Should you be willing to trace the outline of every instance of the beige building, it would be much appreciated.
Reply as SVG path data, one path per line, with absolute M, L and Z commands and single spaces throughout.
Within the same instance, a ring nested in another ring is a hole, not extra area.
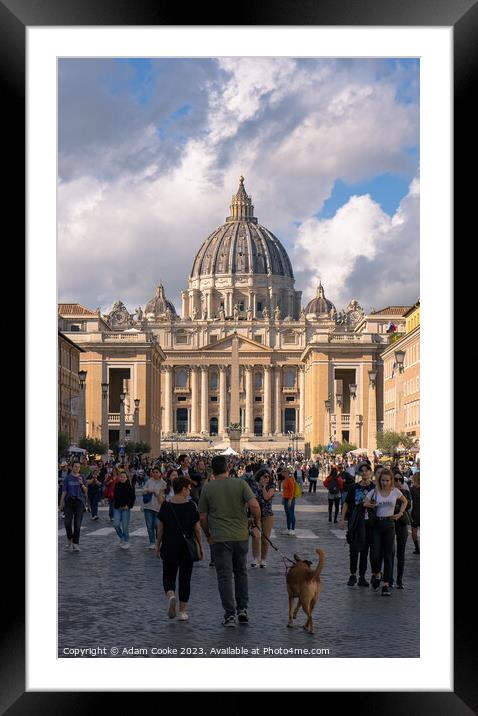
M 149 331 L 141 331 L 136 328 L 128 327 L 121 331 L 113 330 L 97 313 L 78 304 L 59 304 L 58 311 L 60 324 L 65 332 L 75 336 L 75 340 L 81 347 L 80 369 L 87 372 L 84 391 L 86 426 L 86 436 L 97 438 L 111 445 L 121 440 L 142 441 L 149 443 L 154 454 L 160 452 L 161 438 L 161 364 L 165 359 L 165 355 L 159 346 L 155 335 Z
M 384 430 L 403 432 L 418 442 L 420 437 L 420 301 L 404 313 L 405 329 L 382 353 L 382 357 L 384 368 Z
M 301 292 L 296 290 L 292 266 L 286 251 L 277 237 L 259 222 L 241 176 L 237 193 L 233 196 L 228 217 L 199 245 L 182 298 L 182 316 L 178 316 L 172 302 L 167 299 L 163 285 L 158 285 L 153 297 L 131 315 L 119 299 L 107 314 L 86 310 L 90 315 L 82 315 L 78 306 L 70 313 L 63 308 L 60 312 L 64 332 L 75 331 L 75 341 L 91 346 L 81 363 L 95 376 L 87 403 L 87 417 L 90 434 L 101 422 L 101 383 L 113 365 L 112 345 L 126 351 L 132 364 L 136 358 L 134 350 L 143 335 L 156 344 L 161 360 L 161 395 L 153 388 L 156 402 L 150 417 L 160 429 L 164 443 L 174 442 L 182 449 L 226 446 L 229 442 L 228 425 L 241 424 L 241 448 L 276 451 L 289 448 L 293 435 L 297 445 L 311 449 L 331 435 L 357 440 L 361 446 L 371 446 L 383 422 L 381 352 L 390 338 L 385 329 L 392 319 L 400 322 L 404 309 L 366 314 L 354 299 L 340 312 L 325 296 L 324 287 L 319 283 L 315 298 L 301 308 Z M 376 385 L 372 392 L 368 385 L 370 369 L 377 372 Z M 136 385 L 131 371 L 128 386 L 128 395 L 136 395 Z M 127 357 L 115 352 L 118 371 Z M 325 399 L 333 402 L 326 425 Z M 350 385 L 357 385 L 355 400 L 350 400 Z
M 59 330 L 58 335 L 58 432 L 68 436 L 71 444 L 76 444 L 79 438 L 78 431 L 79 401 L 79 383 L 80 355 L 83 349 L 71 340 Z

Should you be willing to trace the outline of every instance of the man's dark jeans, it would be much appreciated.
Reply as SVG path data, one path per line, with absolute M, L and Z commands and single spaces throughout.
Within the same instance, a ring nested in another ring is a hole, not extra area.
M 247 557 L 249 544 L 248 540 L 240 541 L 214 542 L 214 558 L 221 601 L 224 609 L 226 618 L 236 614 L 236 610 L 247 609 L 248 601 Z M 234 576 L 234 592 L 233 589 L 233 574 Z
M 349 548 L 350 562 L 350 574 L 356 574 L 357 570 L 357 565 L 359 565 L 359 576 L 364 578 L 367 570 L 367 559 L 369 555 L 369 550 L 372 540 L 372 530 L 366 525 L 366 547 L 362 551 L 358 552 L 353 549 L 351 545 Z
M 313 492 L 316 493 L 317 481 L 317 479 L 311 478 L 309 478 L 309 493 Z
M 100 498 L 100 494 L 98 490 L 93 492 L 88 492 L 88 498 L 90 506 L 91 514 L 92 517 L 96 517 L 98 514 L 98 506 Z
M 79 499 L 70 498 L 66 497 L 64 504 L 64 523 L 68 541 L 73 540 L 73 544 L 79 544 L 80 533 L 81 525 L 85 508 L 83 501 Z M 74 529 L 72 529 L 72 524 L 74 520 Z

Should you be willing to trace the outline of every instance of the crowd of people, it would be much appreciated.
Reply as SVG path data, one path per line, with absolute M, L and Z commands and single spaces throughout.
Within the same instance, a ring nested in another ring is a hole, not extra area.
M 98 521 L 98 507 L 102 502 L 108 509 L 108 517 L 116 532 L 120 549 L 130 549 L 129 524 L 133 506 L 140 501 L 148 537 L 147 548 L 155 551 L 163 566 L 163 586 L 168 602 L 168 617 L 187 621 L 194 563 L 205 558 L 207 544 L 209 549 L 209 566 L 216 570 L 219 594 L 224 611 L 224 626 L 231 627 L 248 622 L 248 555 L 251 548 L 250 569 L 266 569 L 274 520 L 273 501 L 280 498 L 285 514 L 287 536 L 296 536 L 295 504 L 304 491 L 315 494 L 320 477 L 327 492 L 328 520 L 347 530 L 350 575 L 346 583 L 348 587 L 370 587 L 386 596 L 391 596 L 391 588 L 404 589 L 405 555 L 410 527 L 415 550 L 412 554 L 419 555 L 420 499 L 420 473 L 412 458 L 394 460 L 384 464 L 375 459 L 373 465 L 365 455 L 339 457 L 325 453 L 308 460 L 299 452 L 292 457 L 287 454 L 228 456 L 203 453 L 163 453 L 156 459 L 135 459 L 130 463 L 72 458 L 60 462 L 58 473 L 58 509 L 63 517 L 67 540 L 65 550 L 78 553 L 82 520 L 88 512 L 92 521 Z M 141 498 L 135 493 L 141 487 Z

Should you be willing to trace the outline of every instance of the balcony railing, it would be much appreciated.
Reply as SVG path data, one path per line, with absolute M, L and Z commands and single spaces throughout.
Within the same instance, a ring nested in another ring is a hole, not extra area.
M 108 422 L 114 424 L 118 424 L 119 426 L 120 420 L 120 414 L 118 413 L 108 413 Z M 125 424 L 133 424 L 134 422 L 134 414 L 126 414 L 125 412 Z

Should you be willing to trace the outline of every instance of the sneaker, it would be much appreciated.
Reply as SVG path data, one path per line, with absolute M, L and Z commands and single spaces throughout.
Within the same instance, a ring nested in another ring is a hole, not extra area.
M 290 530 L 289 534 L 292 536 L 295 536 L 295 530 Z
M 189 615 L 185 612 L 179 612 L 178 616 L 178 620 L 185 621 L 189 620 Z
M 169 599 L 168 617 L 171 619 L 175 617 L 176 615 L 176 597 L 172 595 Z
M 122 549 L 129 549 L 130 547 L 130 546 L 129 542 L 123 542 L 122 546 L 121 544 Z
M 225 617 L 222 623 L 224 627 L 231 627 L 235 628 L 237 626 L 236 619 L 234 615 L 232 615 L 228 617 Z
M 64 518 L 65 516 L 64 513 L 65 512 L 61 512 L 60 514 L 61 518 L 65 519 Z
M 215 562 L 211 561 L 209 564 L 209 567 L 215 567 Z
M 360 576 L 358 582 L 358 586 L 361 587 L 368 587 L 370 586 L 368 581 L 365 578 L 365 577 Z
M 357 579 L 355 574 L 351 574 L 347 583 L 347 586 L 352 587 L 357 583 Z
M 260 568 L 266 568 L 267 566 L 267 562 L 265 560 L 261 560 L 260 564 Z
M 246 609 L 240 609 L 242 610 L 238 610 L 237 614 L 238 622 L 241 624 L 247 624 L 249 621 L 247 611 Z
M 148 549 L 152 550 L 156 549 L 156 544 L 152 543 L 154 544 L 150 544 L 148 547 Z
M 382 596 L 391 596 L 391 592 L 388 586 L 383 586 L 382 589 Z
M 402 582 L 397 582 L 396 588 L 400 590 L 403 590 L 404 588 L 404 586 Z
M 255 561 L 251 562 L 251 567 L 253 568 L 257 568 L 258 566 L 258 562 L 254 560 Z
M 72 547 L 72 551 L 79 552 L 80 550 L 80 548 L 78 544 L 73 544 Z
M 73 543 L 69 542 L 65 545 L 64 550 L 67 551 L 72 551 L 72 544 Z
M 97 515 L 92 518 L 92 519 L 96 521 L 97 520 L 99 519 L 98 515 Z
M 371 580 L 372 586 L 374 591 L 377 591 L 380 585 L 380 578 L 378 578 L 374 576 Z

